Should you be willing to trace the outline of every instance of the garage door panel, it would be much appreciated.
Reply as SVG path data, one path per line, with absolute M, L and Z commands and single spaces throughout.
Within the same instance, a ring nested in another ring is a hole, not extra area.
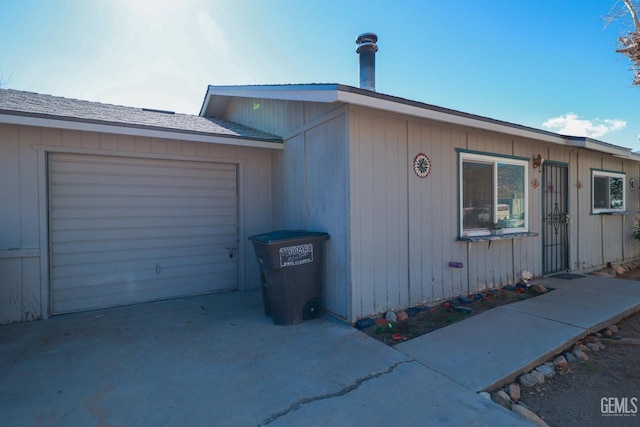
M 163 237 L 167 237 L 171 238 L 177 235 L 188 237 L 198 236 L 204 231 L 199 227 L 190 227 L 154 228 L 118 229 L 99 230 L 101 229 L 92 230 L 90 235 L 84 230 L 65 230 L 55 231 L 51 234 L 54 241 L 64 242 L 77 241 L 95 241 L 120 239 L 124 241 L 132 239 L 139 239 Z M 235 237 L 229 234 L 236 231 L 233 226 L 228 225 L 226 226 L 221 226 L 216 230 L 212 230 L 209 235 L 213 238 L 221 239 L 226 236 L 230 241 L 236 242 Z
M 85 269 L 69 274 L 70 269 L 66 267 L 60 267 L 60 282 L 55 291 L 74 289 L 91 289 L 95 292 L 112 292 L 129 291 L 134 284 L 140 281 L 155 281 L 159 284 L 168 280 L 188 282 L 191 277 L 208 275 L 214 280 L 226 274 L 235 273 L 235 269 L 231 268 L 224 260 L 219 259 L 199 263 L 189 262 L 182 265 L 164 266 L 157 272 L 153 263 L 135 262 L 127 263 L 118 270 L 108 269 L 103 265 L 95 265 L 96 272 Z M 127 284 L 122 288 L 121 284 Z
M 146 159 L 103 157 L 99 157 L 91 155 L 86 156 L 73 154 L 73 158 L 58 156 L 55 164 L 50 165 L 50 170 L 55 173 L 52 179 L 52 183 L 68 175 L 78 175 L 82 176 L 101 175 L 108 177 L 124 175 L 134 177 L 160 177 L 183 178 L 202 179 L 218 181 L 223 180 L 232 181 L 227 173 L 235 171 L 235 164 L 217 164 L 214 170 L 210 167 L 211 163 L 205 162 L 199 162 L 168 160 L 154 160 L 152 164 Z
M 142 217 L 125 217 L 123 218 L 82 218 L 54 219 L 52 221 L 55 225 L 56 230 L 64 231 L 68 230 L 105 229 L 110 230 L 116 228 L 122 228 L 127 229 L 134 228 L 138 228 Z M 211 215 L 207 216 L 189 216 L 167 217 L 149 217 L 145 218 L 145 228 L 168 228 L 199 227 L 206 226 L 210 224 L 223 226 L 228 225 L 235 226 L 235 220 L 226 216 L 218 216 Z
M 169 187 L 155 186 L 111 185 L 107 183 L 94 184 L 68 184 L 70 185 L 61 184 L 52 186 L 57 195 L 74 196 L 79 196 L 93 198 L 96 193 L 101 197 L 107 197 L 111 196 L 120 197 L 128 197 L 169 198 L 190 199 L 194 197 L 199 198 L 226 198 L 230 204 L 235 198 L 235 189 L 231 187 L 203 187 L 199 188 L 189 187 L 185 185 L 177 185 Z
M 216 201 L 208 197 L 192 198 L 184 198 L 177 200 L 173 198 L 166 199 L 157 197 L 131 196 L 126 196 L 102 198 L 88 197 L 79 195 L 73 196 L 60 195 L 58 199 L 52 200 L 51 208 L 91 208 L 95 207 L 114 208 L 129 208 L 132 204 L 132 198 L 137 207 L 141 207 L 161 209 L 169 207 L 174 209 L 177 207 L 170 202 L 179 202 L 188 203 L 191 207 L 214 208 L 217 206 Z
M 140 260 L 142 258 L 139 253 L 141 249 L 145 251 L 146 260 L 162 260 L 180 257 L 191 257 L 204 256 L 210 259 L 219 256 L 228 256 L 228 251 L 220 246 L 214 245 L 208 243 L 201 245 L 193 245 L 178 247 L 167 245 L 161 248 L 150 244 L 147 248 L 133 248 L 115 251 L 111 250 L 90 250 L 83 252 L 62 253 L 58 252 L 53 267 L 72 266 L 83 264 L 95 264 L 98 256 L 102 263 L 125 262 L 129 260 L 133 257 Z
M 146 218 L 159 217 L 173 217 L 180 216 L 185 214 L 185 209 L 181 207 L 174 207 L 166 206 L 161 208 L 150 206 L 138 207 L 135 212 L 135 216 L 131 214 L 131 210 L 124 207 L 102 206 L 100 210 L 104 218 L 115 218 L 142 217 Z M 51 216 L 51 220 L 68 219 L 91 219 L 95 218 L 92 209 L 79 207 L 56 207 Z M 188 214 L 195 217 L 204 216 L 215 217 L 220 216 L 227 217 L 235 215 L 237 206 L 233 205 L 226 206 L 222 205 L 217 205 L 214 214 L 212 211 L 213 206 L 190 206 Z
M 91 276 L 102 277 L 113 273 L 113 267 L 114 263 L 118 264 L 119 271 L 129 273 L 137 272 L 138 273 L 148 273 L 158 276 L 169 272 L 176 268 L 189 268 L 199 266 L 211 266 L 215 264 L 227 264 L 227 254 L 221 251 L 216 255 L 207 254 L 193 255 L 186 254 L 182 255 L 174 254 L 160 258 L 137 259 L 132 260 L 121 257 L 123 259 L 114 259 L 110 261 L 64 264 L 57 260 L 52 266 L 57 269 L 57 277 L 61 279 L 68 279 L 76 277 L 86 277 Z M 112 258 L 119 258 L 115 254 Z
M 129 304 L 133 301 L 152 301 L 175 297 L 176 278 L 168 278 L 160 282 L 152 279 L 131 281 L 125 292 L 115 291 L 111 288 L 101 286 L 94 289 L 85 287 L 57 291 L 55 296 L 59 312 L 66 312 L 77 311 L 77 306 L 86 306 L 97 305 L 101 307 L 109 307 Z M 230 274 L 217 276 L 214 280 L 209 273 L 198 276 L 192 275 L 181 283 L 181 291 L 186 295 L 192 295 L 210 292 L 211 286 L 216 286 L 221 283 L 226 284 L 229 288 L 233 287 L 236 279 Z
M 132 178 L 135 179 L 135 184 L 145 186 L 153 187 L 158 185 L 166 177 L 171 177 L 171 186 L 195 188 L 208 188 L 212 183 L 215 188 L 231 188 L 235 186 L 235 182 L 227 178 L 222 178 L 223 174 L 211 174 L 211 176 L 183 176 L 177 177 L 165 174 L 159 175 L 142 175 L 138 174 L 120 175 L 115 175 L 90 172 L 84 173 L 61 173 L 57 175 L 55 179 L 51 181 L 51 185 L 63 185 L 67 184 L 80 185 L 98 185 L 127 186 L 132 185 Z M 78 182 L 78 178 L 82 178 L 82 181 Z
M 237 287 L 237 260 L 229 257 L 229 248 L 237 246 L 237 197 L 235 165 L 212 163 L 135 159 L 55 153 L 50 156 L 50 223 L 52 312 L 61 313 L 155 300 Z
M 154 248 L 174 248 L 205 245 L 215 245 L 220 246 L 227 243 L 235 243 L 233 236 L 227 235 L 218 236 L 197 234 L 193 236 L 181 236 L 173 239 L 156 237 L 157 238 L 138 239 L 117 239 L 101 240 L 61 242 L 56 243 L 56 253 L 60 256 L 68 254 L 80 254 L 90 252 L 106 252 L 122 250 L 123 244 L 132 250 L 136 250 Z M 121 241 L 126 240 L 126 244 Z

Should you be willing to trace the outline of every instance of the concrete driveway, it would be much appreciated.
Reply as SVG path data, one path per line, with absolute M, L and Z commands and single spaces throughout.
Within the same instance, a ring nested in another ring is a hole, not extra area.
M 269 425 L 316 426 L 420 425 L 531 425 L 522 418 L 418 363 L 413 358 L 369 338 L 347 325 L 323 317 L 294 326 L 277 326 L 265 317 L 260 292 L 218 294 L 55 317 L 45 321 L 0 326 L 0 426 L 246 426 Z

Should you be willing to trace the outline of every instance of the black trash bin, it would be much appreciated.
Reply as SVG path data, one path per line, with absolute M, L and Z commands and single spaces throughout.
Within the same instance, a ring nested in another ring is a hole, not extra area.
M 319 278 L 319 268 L 323 250 L 323 242 L 330 238 L 327 233 L 302 230 L 280 230 L 249 237 L 253 244 L 260 266 L 264 307 L 266 316 L 272 317 L 275 324 L 282 325 L 294 325 L 315 317 L 319 314 L 320 283 Z

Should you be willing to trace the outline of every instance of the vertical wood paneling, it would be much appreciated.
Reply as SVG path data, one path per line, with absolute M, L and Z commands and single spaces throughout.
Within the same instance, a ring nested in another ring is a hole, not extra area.
M 639 165 L 635 163 L 626 161 L 624 165 L 625 171 L 627 175 L 627 181 L 625 184 L 625 190 L 627 198 L 627 211 L 629 214 L 624 216 L 622 228 L 623 246 L 623 255 L 625 260 L 635 259 L 638 255 L 638 241 L 634 239 L 632 233 L 633 227 L 637 224 L 636 219 L 638 217 L 639 209 L 639 205 L 638 200 L 640 192 L 638 189 L 632 192 L 629 188 L 629 181 L 632 177 L 637 184 L 639 181 Z
M 527 271 L 538 277 L 542 275 L 542 193 L 543 186 L 541 182 L 542 178 L 541 172 L 532 168 L 530 163 L 528 170 L 528 181 L 524 183 L 528 189 L 528 200 L 529 230 L 534 233 L 538 233 L 540 236 L 521 239 L 517 239 L 512 242 L 513 254 L 513 280 L 518 280 L 523 271 Z M 515 140 L 513 146 L 513 155 L 518 157 L 531 158 L 535 157 L 539 153 L 545 156 L 544 147 L 532 140 Z M 534 188 L 532 184 L 532 180 L 537 180 L 539 184 L 538 188 Z
M 100 134 L 91 132 L 82 132 L 82 147 L 88 149 L 100 149 Z
M 306 228 L 315 231 L 324 231 L 330 233 L 330 240 L 326 243 L 327 249 L 323 263 L 322 288 L 322 298 L 324 306 L 333 313 L 346 318 L 348 313 L 345 298 L 349 291 L 346 246 L 348 241 L 347 228 L 348 209 L 347 205 L 348 177 L 348 147 L 345 140 L 345 116 L 340 116 L 306 132 L 304 136 L 305 144 L 304 156 Z
M 364 109 L 355 109 L 350 115 L 353 125 L 351 129 L 351 253 L 352 263 L 351 268 L 354 304 L 354 317 L 407 306 L 409 299 L 408 283 L 407 200 L 407 168 L 406 157 L 407 125 L 405 121 L 383 116 Z
M 14 322 L 22 320 L 23 315 L 22 308 L 22 290 L 23 286 L 22 271 L 22 258 L 14 258 L 4 259 L 0 258 L 0 323 L 5 323 Z
M 35 248 L 39 247 L 38 197 L 36 197 L 38 190 L 38 173 L 33 173 L 37 168 L 37 153 L 32 146 L 39 143 L 39 133 L 36 128 L 19 127 L 19 157 L 17 162 L 19 166 L 19 175 L 15 183 L 16 189 L 19 193 L 20 239 L 18 247 L 23 248 Z
M 353 114 L 350 122 L 354 125 L 355 140 L 350 143 L 356 146 L 353 154 L 354 160 L 351 166 L 355 168 L 352 173 L 353 179 L 358 185 L 357 192 L 352 193 L 352 203 L 357 205 L 357 215 L 352 218 L 351 224 L 357 228 L 352 231 L 353 244 L 352 249 L 352 258 L 357 260 L 353 268 L 357 275 L 354 279 L 353 286 L 357 289 L 355 298 L 359 298 L 361 312 L 359 316 L 363 313 L 375 313 L 380 311 L 376 306 L 376 283 L 371 250 L 373 249 L 373 235 L 376 231 L 373 212 L 374 206 L 373 175 L 374 176 L 372 143 L 374 139 L 373 120 L 366 116 Z
M 135 137 L 135 142 L 136 152 L 141 153 L 151 153 L 152 151 L 152 141 L 151 143 L 152 138 L 144 137 Z
M 11 125 L 0 125 L 0 201 L 0 223 L 2 226 L 2 232 L 0 232 L 0 250 L 5 249 L 12 249 L 20 247 L 20 234 L 21 224 L 20 209 L 15 208 L 20 204 L 20 189 L 19 178 L 21 177 L 19 155 L 20 151 L 18 135 L 18 127 Z
M 99 134 L 100 144 L 100 149 L 103 150 L 113 150 L 113 151 L 117 150 L 118 146 L 118 136 L 113 134 Z
M 228 158 L 231 163 L 246 162 L 249 172 L 245 180 L 246 212 L 245 227 L 262 232 L 271 228 L 271 172 L 270 150 L 187 142 L 116 135 L 23 126 L 0 125 L 0 197 L 5 203 L 0 204 L 0 250 L 14 249 L 38 249 L 40 244 L 40 223 L 39 194 L 47 194 L 40 191 L 39 178 L 46 171 L 38 167 L 38 153 L 32 146 L 61 146 L 108 153 L 115 151 L 151 153 L 164 155 L 209 157 Z M 0 259 L 0 323 L 34 319 L 42 316 L 41 302 L 43 294 L 40 281 L 42 276 L 40 257 L 12 258 Z M 249 243 L 241 242 L 240 246 L 243 260 L 241 276 L 246 278 L 245 288 L 260 287 L 257 264 Z

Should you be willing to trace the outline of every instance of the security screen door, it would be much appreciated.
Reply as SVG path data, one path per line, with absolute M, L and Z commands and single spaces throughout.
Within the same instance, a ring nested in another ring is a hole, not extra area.
M 542 179 L 543 189 L 543 271 L 545 275 L 569 270 L 568 234 L 568 227 L 570 220 L 568 213 L 568 166 L 544 162 Z

